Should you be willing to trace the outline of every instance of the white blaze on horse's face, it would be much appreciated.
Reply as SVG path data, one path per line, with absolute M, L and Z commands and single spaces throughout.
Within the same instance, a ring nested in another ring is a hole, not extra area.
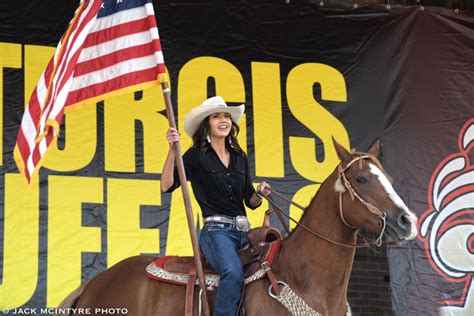
M 417 216 L 411 211 L 410 211 L 406 205 L 400 197 L 395 191 L 393 187 L 390 182 L 386 176 L 375 164 L 369 163 L 371 173 L 377 176 L 381 184 L 387 193 L 389 197 L 398 208 L 406 212 L 405 218 L 410 222 L 411 226 L 411 232 L 409 236 L 405 237 L 406 240 L 411 240 L 416 237 L 418 232 L 416 224 L 417 222 Z

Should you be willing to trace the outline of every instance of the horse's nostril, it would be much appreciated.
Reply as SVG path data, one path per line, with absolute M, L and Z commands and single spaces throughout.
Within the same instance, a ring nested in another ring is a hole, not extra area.
M 399 223 L 400 227 L 404 227 L 403 228 L 411 227 L 411 222 L 409 216 L 405 214 L 403 214 L 399 217 L 398 221 L 398 225 Z

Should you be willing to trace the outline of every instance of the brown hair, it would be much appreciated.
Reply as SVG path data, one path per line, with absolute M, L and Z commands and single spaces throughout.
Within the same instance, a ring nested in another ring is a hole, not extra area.
M 210 148 L 210 144 L 207 140 L 207 135 L 208 137 L 210 131 L 209 126 L 209 115 L 201 122 L 193 136 L 193 143 L 192 148 L 200 148 L 202 154 L 205 154 L 208 149 Z M 244 152 L 240 146 L 237 139 L 237 135 L 239 134 L 240 129 L 237 123 L 232 121 L 231 131 L 225 140 L 225 144 L 226 148 L 230 151 L 234 151 L 240 154 L 244 155 Z

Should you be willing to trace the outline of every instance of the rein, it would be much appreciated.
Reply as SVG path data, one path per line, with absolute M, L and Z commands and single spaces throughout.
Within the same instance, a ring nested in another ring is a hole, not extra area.
M 378 216 L 382 223 L 382 229 L 380 235 L 375 241 L 368 242 L 363 238 L 363 244 L 347 244 L 335 241 L 327 237 L 297 221 L 287 214 L 274 202 L 272 198 L 262 194 L 268 202 L 277 212 L 278 218 L 287 232 L 289 232 L 286 223 L 283 222 L 282 215 L 292 221 L 297 225 L 311 234 L 331 243 L 342 247 L 351 248 L 362 248 L 369 247 L 373 245 L 382 246 L 382 238 L 386 228 L 386 213 L 381 211 L 376 207 L 366 201 L 355 191 L 345 175 L 345 171 L 349 169 L 351 165 L 358 161 L 361 165 L 363 159 L 374 159 L 367 155 L 357 157 L 352 160 L 343 168 L 341 162 L 338 166 L 338 181 L 341 180 L 345 188 L 344 192 L 339 192 L 339 212 L 341 220 L 346 226 L 352 229 L 358 229 L 346 222 L 343 213 L 343 199 L 342 194 L 348 191 L 353 202 L 355 196 L 371 213 Z M 276 280 L 269 266 L 265 271 L 271 284 L 268 289 L 269 295 L 280 302 L 292 315 L 305 315 L 318 316 L 322 315 L 314 310 L 285 283 L 281 281 Z M 304 211 L 307 209 L 305 208 L 275 190 L 270 188 L 270 192 L 291 204 Z M 266 218 L 264 222 L 268 225 L 271 208 L 266 212 Z M 349 304 L 347 304 L 346 315 L 352 315 Z M 284 289 L 280 290 L 277 284 L 282 284 Z M 275 294 L 271 293 L 273 288 Z M 262 262 L 262 269 L 264 267 Z
M 355 196 L 370 212 L 378 216 L 382 223 L 382 229 L 380 234 L 376 240 L 368 242 L 364 239 L 364 244 L 346 244 L 335 241 L 327 237 L 300 223 L 287 214 L 270 198 L 264 195 L 265 199 L 269 202 L 278 213 L 286 217 L 297 225 L 313 235 L 314 235 L 329 242 L 343 247 L 352 248 L 364 248 L 372 246 L 380 246 L 384 243 L 391 243 L 389 242 L 383 242 L 382 238 L 386 228 L 386 213 L 381 211 L 372 204 L 366 201 L 355 191 L 345 175 L 345 171 L 349 169 L 351 165 L 358 161 L 362 162 L 362 159 L 373 159 L 369 156 L 365 155 L 352 159 L 343 169 L 342 162 L 338 165 L 339 178 L 342 178 L 344 186 L 349 193 L 353 201 Z M 305 211 L 305 208 L 287 197 L 271 188 L 270 189 L 271 193 L 302 210 Z M 342 222 L 348 227 L 352 229 L 357 229 L 357 228 L 347 223 L 343 215 L 343 200 L 342 196 L 344 192 L 339 192 L 339 212 Z M 281 223 L 285 226 L 285 224 Z

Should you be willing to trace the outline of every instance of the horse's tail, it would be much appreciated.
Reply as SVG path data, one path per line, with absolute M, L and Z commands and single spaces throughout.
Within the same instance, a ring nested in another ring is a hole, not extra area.
M 84 289 L 86 285 L 87 284 L 84 284 L 75 290 L 64 299 L 56 309 L 58 311 L 52 316 L 62 316 L 70 314 L 68 313 L 69 314 L 62 313 L 61 309 L 73 308 L 77 302 Z

